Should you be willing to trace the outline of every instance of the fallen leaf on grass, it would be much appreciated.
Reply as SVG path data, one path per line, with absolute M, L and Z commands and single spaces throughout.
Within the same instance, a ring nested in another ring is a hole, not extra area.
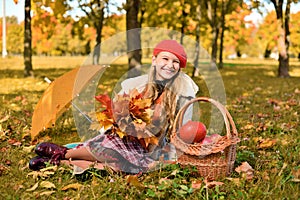
M 23 149 L 24 152 L 28 153 L 32 152 L 32 151 L 35 147 L 37 145 L 31 145 L 29 146 L 24 146 Z
M 10 117 L 11 116 L 7 115 L 6 116 L 1 119 L 0 118 L 0 123 L 2 123 L 8 120 Z
M 241 173 L 243 178 L 244 176 L 247 180 L 251 180 L 254 176 L 254 171 L 252 167 L 250 166 L 248 162 L 243 162 L 242 164 L 235 169 L 235 171 L 239 173 L 240 175 Z
M 216 186 L 220 186 L 224 184 L 223 182 L 214 181 L 210 181 L 210 182 L 206 180 L 204 180 L 205 186 L 205 188 L 212 188 Z
M 52 165 L 54 166 L 50 166 L 45 168 L 40 169 L 41 172 L 50 171 L 51 170 L 56 171 L 57 169 L 57 165 Z
M 144 185 L 139 181 L 137 176 L 135 175 L 128 175 L 126 178 L 126 182 L 129 184 L 134 186 L 138 188 L 144 188 Z
M 294 178 L 290 181 L 300 183 L 300 179 Z
M 6 159 L 5 162 L 6 165 L 10 166 L 11 164 L 11 160 Z
M 15 139 L 9 139 L 8 142 L 10 145 L 16 146 L 20 146 L 22 143 L 19 141 Z
M 70 184 L 68 185 L 63 187 L 61 190 L 64 191 L 71 189 L 78 190 L 82 188 L 83 187 L 85 187 L 81 184 L 77 183 L 72 183 L 74 184 Z
M 38 179 L 39 177 L 43 177 L 43 173 L 39 171 L 33 171 L 29 173 L 28 173 L 26 177 L 32 176 L 33 179 Z
M 24 188 L 24 187 L 23 183 L 26 181 L 20 181 L 16 182 L 14 186 L 11 188 L 15 191 L 17 191 Z
M 295 99 L 292 98 L 287 101 L 288 106 L 297 106 L 298 105 L 298 101 Z
M 32 178 L 34 179 L 43 178 L 49 177 L 49 176 L 54 174 L 54 172 L 52 171 L 33 171 L 29 173 L 28 172 L 27 177 L 30 176 L 34 177 Z
M 181 189 L 186 190 L 188 190 L 188 186 L 184 185 L 179 185 Z
M 262 172 L 261 176 L 264 181 L 269 181 L 270 179 L 268 172 L 264 171 L 265 172 Z
M 7 147 L 2 147 L 1 149 L 0 147 L 0 152 L 4 153 L 2 152 L 6 152 L 10 149 Z
M 56 188 L 56 186 L 51 182 L 47 181 L 43 181 L 40 183 L 40 187 L 45 188 L 49 188 L 47 189 L 52 188 Z
M 282 101 L 275 99 L 270 98 L 268 101 L 268 103 L 270 103 L 272 105 L 277 105 L 275 106 L 280 105 L 282 104 Z
M 300 178 L 300 168 L 296 169 L 293 169 L 292 171 L 292 175 L 296 178 Z
M 192 182 L 191 187 L 193 190 L 197 190 L 201 188 L 202 184 L 202 181 L 200 180 L 195 180 L 193 181 Z
M 172 181 L 170 179 L 166 178 L 162 178 L 159 180 L 159 184 L 165 184 L 166 185 L 171 183 Z
M 22 138 L 23 139 L 27 138 L 25 137 L 30 137 L 31 135 L 30 129 L 29 131 L 28 129 L 26 130 L 25 131 L 23 127 Z M 26 125 L 25 129 L 27 127 Z
M 262 139 L 258 140 L 258 143 L 257 148 L 259 149 L 263 149 L 270 148 L 274 146 L 276 144 L 277 140 L 275 139 L 265 138 L 267 139 Z
M 281 139 L 280 141 L 281 145 L 285 146 L 289 144 L 290 142 L 290 140 L 288 139 Z
M 254 128 L 254 125 L 252 124 L 247 124 L 243 127 L 241 128 L 244 130 L 249 130 Z
M 46 176 L 53 175 L 54 175 L 55 172 L 50 171 L 46 171 L 42 173 Z
M 237 171 L 235 172 L 241 173 L 241 172 L 254 171 L 252 167 L 250 166 L 248 162 L 244 162 L 234 170 Z
M 8 170 L 8 167 L 5 166 L 0 164 L 0 177 L 4 171 Z
M 173 171 L 172 172 L 170 175 L 177 176 L 175 175 L 181 171 L 178 169 L 176 169 Z
M 26 191 L 30 192 L 36 190 L 38 188 L 39 182 L 36 183 L 30 188 L 26 190 Z
M 38 195 L 43 196 L 44 195 L 48 196 L 56 192 L 54 191 L 45 191 L 43 192 L 42 192 Z
M 92 179 L 91 185 L 94 186 L 98 186 L 99 184 L 99 178 L 95 176 L 93 176 Z
M 293 177 L 291 181 L 294 182 L 300 182 L 300 168 L 296 169 L 293 169 L 292 172 Z

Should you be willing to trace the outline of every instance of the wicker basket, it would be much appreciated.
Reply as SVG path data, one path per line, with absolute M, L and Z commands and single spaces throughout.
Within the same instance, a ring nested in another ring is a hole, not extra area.
M 176 126 L 174 126 L 170 137 L 171 143 L 175 144 L 178 154 L 178 162 L 182 167 L 191 166 L 195 166 L 200 176 L 205 177 L 210 180 L 219 178 L 224 177 L 228 175 L 232 172 L 236 156 L 236 145 L 239 141 L 238 134 L 233 120 L 230 114 L 224 106 L 218 102 L 212 99 L 204 97 L 198 97 L 191 100 L 183 107 L 179 111 L 175 119 Z M 226 129 L 226 135 L 220 137 L 215 141 L 211 143 L 207 144 L 196 143 L 190 144 L 186 143 L 178 136 L 177 131 L 182 126 L 182 122 L 184 114 L 188 107 L 192 104 L 199 101 L 209 102 L 218 108 L 221 113 L 223 117 Z

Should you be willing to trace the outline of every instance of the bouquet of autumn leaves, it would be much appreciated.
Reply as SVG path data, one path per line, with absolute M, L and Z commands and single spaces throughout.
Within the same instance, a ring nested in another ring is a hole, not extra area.
M 122 139 L 125 138 L 133 139 L 139 141 L 142 146 L 146 149 L 151 144 L 158 145 L 158 138 L 149 131 L 155 129 L 155 128 L 152 122 L 154 111 L 151 107 L 151 99 L 143 98 L 143 94 L 139 93 L 137 89 L 133 89 L 127 94 L 122 94 L 124 95 L 117 94 L 113 100 L 106 94 L 101 94 L 95 97 L 95 98 L 100 104 L 99 108 L 96 111 L 91 117 L 93 119 L 93 123 L 91 124 L 90 128 L 94 130 L 100 130 L 102 127 L 106 130 L 111 129 L 110 134 L 115 134 Z

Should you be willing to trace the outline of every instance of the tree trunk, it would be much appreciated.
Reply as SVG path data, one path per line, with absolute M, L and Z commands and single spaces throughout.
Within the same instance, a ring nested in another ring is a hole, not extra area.
M 98 65 L 99 63 L 101 48 L 102 31 L 104 20 L 104 10 L 107 6 L 108 2 L 108 0 L 96 0 L 87 2 L 82 0 L 83 1 L 78 1 L 79 3 L 79 7 L 86 15 L 92 23 L 93 26 L 96 30 L 96 43 L 92 53 L 92 62 L 94 65 Z
M 215 26 L 214 28 L 213 26 L 212 36 L 213 34 L 212 45 L 211 60 L 211 62 L 212 66 L 216 66 L 217 60 L 217 56 L 218 46 L 217 41 L 218 43 L 219 27 Z
M 180 17 L 181 21 L 181 32 L 180 43 L 183 44 L 183 40 L 185 32 L 185 27 L 187 26 L 186 19 L 187 15 L 188 17 L 188 13 L 185 12 L 185 2 L 184 0 L 181 7 L 182 9 L 182 16 Z
M 192 77 L 196 77 L 199 76 L 199 64 L 198 59 L 199 61 L 200 47 L 200 26 L 201 25 L 197 24 L 196 29 L 196 37 L 195 52 L 194 65 Z
M 219 69 L 222 69 L 223 67 L 223 42 L 224 38 L 225 24 L 225 7 L 224 3 L 225 4 L 224 0 L 222 0 L 222 4 L 221 19 L 221 28 L 220 43 L 219 58 Z
M 196 16 L 197 23 L 195 33 L 196 37 L 195 52 L 194 65 L 192 77 L 196 77 L 199 76 L 199 63 L 200 45 L 200 29 L 201 11 L 201 1 L 199 0 L 198 3 L 196 10 L 196 12 L 197 18 Z
M 96 13 L 95 22 L 94 21 L 94 26 L 96 29 L 97 36 L 96 37 L 96 43 L 93 54 L 93 64 L 98 65 L 99 63 L 101 48 L 101 44 L 102 32 L 104 16 L 104 7 L 105 9 L 104 3 L 103 3 L 100 1 L 98 1 L 99 13 Z
M 283 25 L 283 0 L 271 0 L 274 5 L 276 11 L 277 23 L 278 38 L 278 42 L 277 47 L 278 45 L 279 58 L 278 77 L 290 77 L 289 72 L 289 66 L 288 43 L 287 34 L 289 34 L 289 29 L 285 30 L 286 26 Z M 289 20 L 289 13 L 291 0 L 288 0 L 287 6 L 287 10 L 285 23 L 286 25 L 286 22 L 288 26 Z
M 31 24 L 31 17 L 30 13 L 31 9 L 31 0 L 25 0 L 25 12 L 24 35 L 24 66 L 25 64 L 24 72 L 24 76 L 26 77 L 30 76 L 34 76 L 33 72 L 32 63 L 32 43 Z
M 284 45 L 285 43 L 284 50 L 285 48 L 284 56 L 280 56 L 282 54 L 279 54 L 279 62 L 278 76 L 281 77 L 290 77 L 289 72 L 289 53 L 290 39 L 289 41 L 290 35 L 289 25 L 290 17 L 290 8 L 291 0 L 288 0 L 287 2 L 285 15 L 284 26 Z
M 217 59 L 217 54 L 218 46 L 217 44 L 219 32 L 219 26 L 217 16 L 217 10 L 218 2 L 217 0 L 214 2 L 214 6 L 212 8 L 211 1 L 206 1 L 207 17 L 210 25 L 212 29 L 212 42 L 211 49 L 212 47 L 211 54 L 211 66 L 213 70 L 216 65 Z M 213 12 L 212 10 L 213 8 Z
M 141 68 L 141 57 L 142 59 L 141 50 L 141 45 L 140 28 L 140 24 L 138 21 L 138 14 L 139 10 L 140 0 L 127 0 L 126 3 L 126 27 L 127 33 L 126 31 L 127 46 L 128 62 L 129 68 L 128 77 L 133 77 L 137 76 L 141 74 L 140 70 Z

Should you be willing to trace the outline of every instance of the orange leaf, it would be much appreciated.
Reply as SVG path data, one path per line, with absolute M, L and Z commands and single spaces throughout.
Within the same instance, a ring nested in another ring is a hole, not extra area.
M 19 141 L 13 138 L 11 139 L 9 139 L 8 142 L 10 145 L 17 146 L 21 146 L 22 143 Z
M 296 169 L 293 169 L 292 171 L 292 175 L 295 177 L 293 178 L 297 178 L 300 179 L 300 168 Z
M 254 175 L 254 171 L 252 167 L 250 166 L 248 162 L 243 162 L 242 164 L 235 169 L 235 171 L 241 174 L 248 180 L 252 179 Z
M 110 98 L 107 94 L 103 94 L 105 95 L 101 95 L 95 96 L 95 98 L 96 100 L 101 103 L 103 109 L 104 108 L 106 109 L 103 112 L 107 114 L 110 117 L 108 118 L 112 118 L 112 102 Z
M 202 181 L 200 180 L 196 180 L 192 181 L 191 189 L 192 187 L 195 191 L 196 190 L 200 189 L 202 185 Z
M 138 188 L 144 188 L 145 186 L 139 181 L 137 176 L 135 175 L 128 175 L 126 178 L 126 182 L 129 184 L 134 186 Z
M 235 172 L 241 173 L 241 172 L 254 171 L 252 167 L 250 166 L 248 162 L 244 162 L 234 170 L 237 171 Z
M 223 182 L 219 182 L 215 181 L 208 182 L 207 180 L 204 180 L 205 186 L 207 188 L 212 188 L 216 186 L 220 186 L 224 184 Z
M 145 142 L 145 146 L 148 147 L 150 143 L 151 144 L 158 145 L 158 138 L 154 136 L 154 137 L 147 138 L 143 138 L 144 142 Z
M 273 147 L 276 143 L 277 141 L 276 139 L 272 139 L 268 138 L 266 139 L 262 139 L 258 141 L 259 143 L 257 147 L 258 149 L 269 148 Z
M 151 105 L 151 101 L 152 103 L 151 99 L 137 99 L 133 100 L 133 105 L 140 109 L 145 109 L 150 107 Z

